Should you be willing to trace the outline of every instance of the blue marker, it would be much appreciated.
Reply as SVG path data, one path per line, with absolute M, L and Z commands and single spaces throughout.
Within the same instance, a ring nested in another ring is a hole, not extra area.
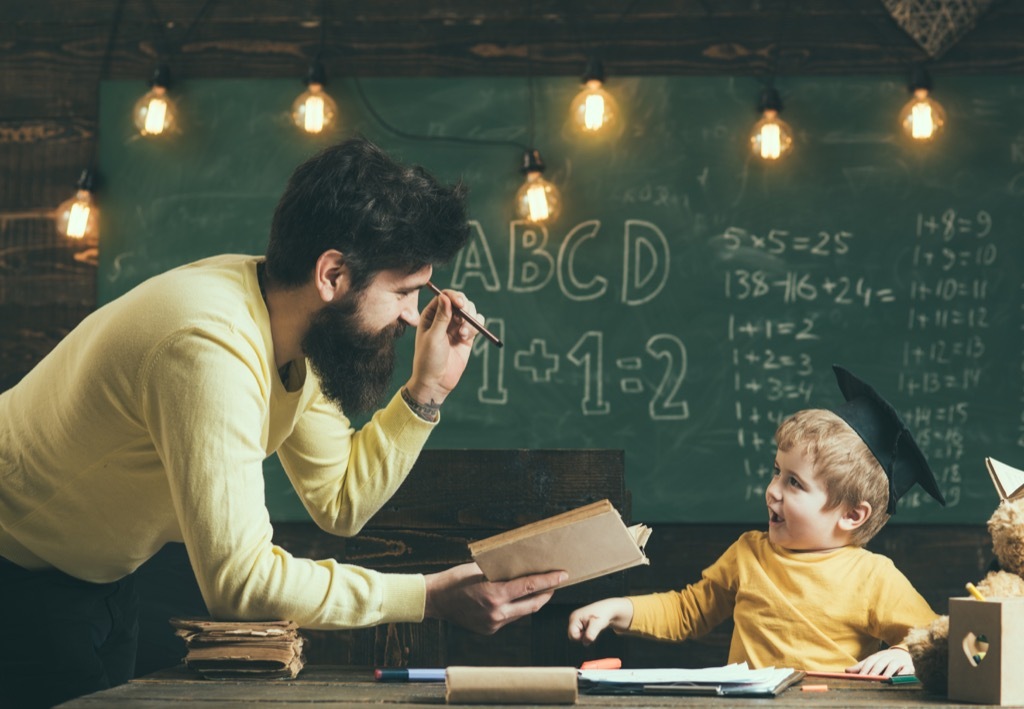
M 892 684 L 897 684 L 914 683 L 919 682 L 918 678 L 914 675 L 894 675 L 887 680 Z
M 445 681 L 447 671 L 443 668 L 413 669 L 415 668 L 380 668 L 374 670 L 374 678 L 378 681 L 426 682 L 441 681 Z

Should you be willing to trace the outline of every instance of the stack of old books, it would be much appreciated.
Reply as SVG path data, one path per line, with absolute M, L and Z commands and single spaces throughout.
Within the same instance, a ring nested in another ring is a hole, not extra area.
M 245 622 L 225 622 L 191 618 L 170 619 L 176 634 L 184 640 L 187 650 L 184 660 L 187 667 L 210 679 L 294 679 L 304 665 L 303 638 L 297 632 L 297 625 L 291 621 Z

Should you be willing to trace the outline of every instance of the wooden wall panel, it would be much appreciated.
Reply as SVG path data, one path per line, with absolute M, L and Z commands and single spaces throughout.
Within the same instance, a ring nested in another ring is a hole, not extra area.
M 70 242 L 56 233 L 51 213 L 59 203 L 71 196 L 82 165 L 89 159 L 95 139 L 95 123 L 87 119 L 41 120 L 0 120 L 0 392 L 12 386 L 96 306 L 95 245 Z

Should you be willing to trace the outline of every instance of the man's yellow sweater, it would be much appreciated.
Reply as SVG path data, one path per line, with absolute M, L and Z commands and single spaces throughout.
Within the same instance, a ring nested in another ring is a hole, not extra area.
M 729 654 L 729 663 L 746 661 L 753 667 L 783 666 L 814 671 L 842 671 L 880 649 L 880 639 L 891 645 L 902 642 L 910 628 L 927 625 L 938 616 L 888 558 L 851 545 L 831 552 L 790 552 L 771 544 L 765 532 L 746 532 L 702 575 L 702 579 L 681 591 L 631 597 L 634 613 L 629 633 L 673 641 L 704 635 L 731 615 L 735 622 Z
M 305 361 L 293 368 L 286 388 L 275 365 L 269 319 L 254 272 L 258 257 L 221 255 L 156 276 L 89 316 L 14 388 L 0 395 L 0 555 L 28 569 L 54 567 L 88 582 L 110 582 L 131 573 L 169 541 L 184 541 L 208 609 L 221 619 L 291 619 L 308 628 L 351 628 L 396 621 L 420 621 L 424 613 L 425 585 L 421 575 L 383 574 L 329 560 L 298 559 L 271 543 L 272 529 L 265 504 L 262 460 L 276 451 L 299 497 L 317 524 L 329 533 L 355 535 L 405 479 L 434 425 L 415 416 L 397 395 L 357 433 L 343 414 L 325 400 Z

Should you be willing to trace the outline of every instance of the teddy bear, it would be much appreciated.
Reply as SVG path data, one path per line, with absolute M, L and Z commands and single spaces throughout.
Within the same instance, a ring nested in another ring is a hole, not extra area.
M 1014 501 L 1003 501 L 989 519 L 988 525 L 999 570 L 991 571 L 976 586 L 985 597 L 1003 597 L 1024 596 L 1024 498 Z M 948 642 L 949 616 L 941 616 L 926 627 L 912 629 L 905 640 L 913 660 L 916 674 L 927 692 L 945 696 L 948 692 Z

